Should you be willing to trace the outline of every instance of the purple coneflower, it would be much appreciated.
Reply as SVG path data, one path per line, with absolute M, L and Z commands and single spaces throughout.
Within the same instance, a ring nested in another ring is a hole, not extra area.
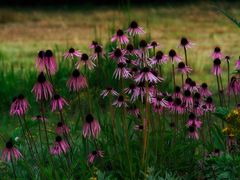
M 14 97 L 10 108 L 10 115 L 12 116 L 16 115 L 19 116 L 25 115 L 25 114 L 29 107 L 29 104 L 27 100 L 24 96 L 25 95 L 21 94 L 16 97 Z
M 169 95 L 165 98 L 168 103 L 168 104 L 167 108 L 171 110 L 172 109 L 174 105 L 174 101 L 172 97 L 172 96 Z
M 197 129 L 195 125 L 192 125 L 188 127 L 188 134 L 189 138 L 198 139 L 199 139 L 199 137 Z
M 183 100 L 185 103 L 187 108 L 192 108 L 193 106 L 193 99 L 191 93 L 191 91 L 189 90 L 185 90 L 183 94 L 184 94 Z
M 139 60 L 143 62 L 145 65 L 148 64 L 149 53 L 148 51 L 151 47 L 145 40 L 141 40 L 139 43 L 139 48 L 138 52 Z
M 127 30 L 127 33 L 131 36 L 139 35 L 144 33 L 143 29 L 141 28 L 143 27 L 139 27 L 138 23 L 136 21 L 132 21 L 129 26 Z
M 130 114 L 136 116 L 134 117 L 139 117 L 140 113 L 140 109 L 138 108 L 137 107 L 135 104 L 131 104 L 133 105 L 130 105 L 127 109 Z
M 40 115 L 35 115 L 37 116 L 33 116 L 31 119 L 33 120 L 40 121 L 47 121 L 47 118 Z
M 67 86 L 69 89 L 69 91 L 72 91 L 77 92 L 82 89 L 85 88 L 89 87 L 88 86 L 88 84 L 86 78 L 82 75 L 81 74 L 79 71 L 80 70 L 75 69 L 72 73 L 72 75 L 67 82 Z
M 194 126 L 197 128 L 197 129 L 201 127 L 202 123 L 202 121 L 198 119 L 197 118 L 195 114 L 194 113 L 190 113 L 189 116 L 189 118 L 187 122 L 187 127 Z
M 82 54 L 80 58 L 77 62 L 76 65 L 77 69 L 81 68 L 79 67 L 82 66 L 86 67 L 90 70 L 91 70 L 96 66 L 93 62 L 89 57 L 88 55 L 84 53 L 85 54 Z
M 111 41 L 114 42 L 115 41 L 119 41 L 120 44 L 127 44 L 129 42 L 128 37 L 124 34 L 123 30 L 119 29 L 116 34 L 112 37 Z
M 51 74 L 55 74 L 57 70 L 57 66 L 55 58 L 52 51 L 50 50 L 46 50 L 44 57 L 44 64 L 47 71 Z
M 22 155 L 18 149 L 14 147 L 14 146 L 11 140 L 7 142 L 5 148 L 3 150 L 1 158 L 4 162 L 5 161 L 9 162 L 13 160 L 17 160 L 16 161 L 22 157 Z
M 56 134 L 59 135 L 64 135 L 69 134 L 70 130 L 70 129 L 67 125 L 62 122 L 58 122 L 56 129 Z
M 188 91 L 189 89 L 192 93 L 200 91 L 199 90 L 199 88 L 195 81 L 191 80 L 189 84 L 189 86 Z
M 206 97 L 213 95 L 212 94 L 210 90 L 209 91 L 207 83 L 202 83 L 199 89 L 199 91 L 201 95 L 201 96 Z
M 90 49 L 94 49 L 97 45 L 99 45 L 97 41 L 92 41 L 92 42 L 89 46 Z
M 183 114 L 185 110 L 184 109 L 186 108 L 184 108 L 182 100 L 179 98 L 175 98 L 174 101 L 172 111 L 178 112 L 179 114 Z
M 235 66 L 236 70 L 240 71 L 240 56 L 236 62 Z
M 131 83 L 128 88 L 126 88 L 124 89 L 124 93 L 129 94 L 131 94 L 131 100 L 132 102 L 136 100 L 140 92 L 139 93 L 140 89 L 135 83 Z
M 111 87 L 110 86 L 108 87 L 102 91 L 100 95 L 104 98 L 110 94 L 110 95 L 114 96 L 118 96 L 119 95 L 116 90 L 115 90 Z
M 182 99 L 183 97 L 183 96 L 181 92 L 181 88 L 179 86 L 175 86 L 174 91 L 173 97 L 176 98 L 178 98 Z
M 184 64 L 186 63 L 182 62 L 179 62 L 177 69 L 180 73 L 184 74 L 188 74 L 193 70 L 191 68 Z
M 128 106 L 123 95 L 119 95 L 115 101 L 114 101 L 112 105 L 113 105 L 119 108 L 122 107 L 127 107 Z
M 131 77 L 131 75 L 129 71 L 126 67 L 126 64 L 125 63 L 121 63 L 121 62 L 117 64 L 117 69 L 115 70 L 113 75 L 114 75 L 116 79 L 120 79 L 122 78 L 126 79 L 130 77 Z
M 97 151 L 91 151 L 93 152 L 89 153 L 88 158 L 88 162 L 89 164 L 93 164 L 93 163 L 96 158 L 100 158 L 104 157 L 104 155 L 103 151 L 99 150 L 95 150 Z
M 91 55 L 90 59 L 94 61 L 100 57 L 98 56 L 102 56 L 104 54 L 102 46 L 98 45 L 96 45 L 94 49 L 94 53 Z
M 158 47 L 160 47 L 159 43 L 155 42 L 157 41 L 152 41 L 150 44 L 151 48 L 155 48 L 154 49 Z
M 52 99 L 51 106 L 52 106 L 51 110 L 52 112 L 56 110 L 57 109 L 58 110 L 62 110 L 65 105 L 68 105 L 67 101 L 62 97 L 60 95 L 56 94 L 55 94 Z
M 114 60 L 117 60 L 118 63 L 126 63 L 127 58 L 125 56 L 126 53 L 125 50 L 121 50 L 120 48 L 116 48 L 113 52 L 110 53 L 110 58 Z
M 150 68 L 148 67 L 144 67 L 140 72 L 135 78 L 135 80 L 137 83 L 146 81 L 151 82 L 152 82 L 156 83 L 160 81 L 158 77 L 157 77 L 152 73 Z
M 162 106 L 163 107 L 168 107 L 168 101 L 167 101 L 160 95 L 158 94 L 154 96 L 151 98 L 151 103 L 152 103 L 154 107 Z
M 95 119 L 94 118 L 91 114 L 88 114 L 85 119 L 86 120 L 84 125 L 83 126 L 83 134 L 84 138 L 88 137 L 89 139 L 91 135 L 92 137 L 95 138 L 99 135 L 99 134 L 101 130 L 101 128 L 99 122 Z
M 211 96 L 210 96 L 208 97 L 207 97 L 205 102 L 206 108 L 207 111 L 214 112 L 215 110 L 215 105 L 213 104 L 213 100 Z
M 179 46 L 187 49 L 191 48 L 193 45 L 193 43 L 186 38 L 184 37 L 182 37 L 180 43 L 180 45 Z
M 74 57 L 80 57 L 81 55 L 80 51 L 73 49 L 75 48 L 70 48 L 66 53 L 65 51 L 64 57 L 65 61 L 67 58 L 74 59 Z
M 66 140 L 62 139 L 62 137 L 61 136 L 57 136 L 55 139 L 54 145 L 50 148 L 50 153 L 54 155 L 61 155 L 59 154 L 63 153 L 65 154 L 68 150 L 70 147 L 70 146 Z
M 221 75 L 222 71 L 220 66 L 221 64 L 221 60 L 218 58 L 216 58 L 216 60 L 215 58 L 213 62 L 212 73 L 217 76 L 220 75 Z
M 143 131 L 144 127 L 142 124 L 138 124 L 140 125 L 135 125 L 134 128 L 134 130 L 141 131 Z
M 136 55 L 137 57 L 138 53 L 138 50 L 134 48 L 135 47 L 131 44 L 128 44 L 126 47 L 125 52 L 126 50 L 126 55 Z
M 221 54 L 221 49 L 219 47 L 215 47 L 214 52 L 212 54 L 212 59 L 221 59 L 223 56 L 222 52 Z
M 34 86 L 32 90 L 32 92 L 34 92 L 37 101 L 46 100 L 48 100 L 48 98 L 51 98 L 53 93 L 53 87 L 51 83 L 47 81 L 45 76 L 43 72 L 41 72 L 38 77 L 37 80 L 37 81 Z
M 233 76 L 230 81 L 229 85 L 228 86 L 227 93 L 230 94 L 231 94 L 231 92 L 235 95 L 236 95 L 240 93 L 240 80 L 238 79 L 234 76 Z
M 154 56 L 151 60 L 151 65 L 157 65 L 155 64 L 161 65 L 167 62 L 168 58 L 168 56 L 164 55 L 162 51 L 158 51 L 156 54 L 156 56 Z
M 45 52 L 43 51 L 39 51 L 38 55 L 36 59 L 36 68 L 41 72 L 45 70 L 45 60 L 44 55 L 45 57 Z
M 171 59 L 172 63 L 174 63 L 174 59 L 178 64 L 180 62 L 182 58 L 179 56 L 177 54 L 175 50 L 171 49 L 169 52 L 169 58 Z
M 202 116 L 204 113 L 203 109 L 200 102 L 198 101 L 194 101 L 194 103 L 192 111 L 198 116 Z

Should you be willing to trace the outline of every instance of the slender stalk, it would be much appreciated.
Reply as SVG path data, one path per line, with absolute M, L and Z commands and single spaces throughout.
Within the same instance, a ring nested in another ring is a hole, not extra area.
M 175 70 L 173 61 L 173 57 L 172 59 L 172 69 L 173 83 L 173 89 L 174 89 L 176 85 L 175 76 Z
M 218 75 L 216 75 L 217 81 L 218 92 L 220 104 L 222 106 L 223 105 L 222 102 L 221 94 L 220 90 L 220 86 L 219 79 Z
M 39 128 L 39 135 L 40 145 L 42 156 L 45 162 L 45 156 L 43 150 L 43 145 L 41 131 L 41 123 L 39 120 L 38 124 Z
M 17 178 L 15 169 L 14 164 L 12 157 L 9 159 L 11 159 L 12 169 L 13 169 L 14 179 L 16 180 Z
M 188 60 L 186 47 L 184 45 L 184 49 L 185 59 L 186 66 L 188 66 Z M 188 73 L 186 74 L 187 76 L 188 79 Z
M 227 77 L 228 75 L 227 79 L 228 77 L 228 81 L 227 88 L 230 84 L 230 65 L 228 59 L 227 61 Z M 228 108 L 230 105 L 230 93 L 228 93 Z

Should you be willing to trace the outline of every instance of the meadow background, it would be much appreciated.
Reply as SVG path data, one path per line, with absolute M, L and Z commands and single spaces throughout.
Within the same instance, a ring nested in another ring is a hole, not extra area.
M 15 119 L 10 119 L 9 114 L 9 108 L 13 97 L 22 91 L 29 100 L 32 106 L 31 115 L 37 114 L 37 109 L 34 104 L 35 100 L 33 94 L 30 93 L 36 79 L 37 73 L 34 67 L 35 59 L 39 50 L 46 49 L 52 49 L 58 60 L 62 62 L 63 53 L 72 47 L 86 53 L 90 52 L 88 47 L 92 40 L 96 40 L 104 45 L 110 40 L 116 29 L 121 28 L 126 29 L 131 20 L 136 20 L 143 27 L 146 33 L 142 38 L 149 40 L 156 40 L 160 45 L 160 49 L 167 53 L 172 47 L 183 56 L 181 49 L 177 49 L 182 36 L 186 37 L 196 44 L 189 52 L 189 63 L 194 70 L 191 77 L 195 80 L 201 82 L 207 82 L 212 90 L 216 90 L 216 86 L 212 84 L 214 77 L 211 73 L 212 61 L 210 57 L 214 47 L 220 46 L 224 54 L 232 56 L 233 60 L 238 59 L 239 47 L 239 29 L 222 14 L 216 8 L 222 8 L 235 17 L 240 17 L 240 3 L 227 1 L 215 3 L 207 1 L 194 3 L 172 4 L 161 3 L 138 5 L 112 5 L 108 6 L 104 5 L 98 6 L 88 5 L 78 6 L 54 6 L 20 7 L 16 6 L 12 7 L 8 6 L 0 7 L 0 97 L 1 101 L 0 106 L 0 131 L 11 136 L 14 130 L 18 126 Z M 55 79 L 56 85 L 63 84 L 64 87 L 69 74 L 61 65 L 60 70 Z M 62 90 L 62 94 L 67 96 L 66 90 Z M 101 86 L 104 80 L 98 82 Z M 101 92 L 99 87 L 96 92 Z

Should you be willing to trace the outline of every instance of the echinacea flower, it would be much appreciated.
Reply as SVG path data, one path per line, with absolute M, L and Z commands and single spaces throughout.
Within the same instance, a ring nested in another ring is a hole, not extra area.
M 191 93 L 191 91 L 189 90 L 185 90 L 183 94 L 184 94 L 183 99 L 183 100 L 186 104 L 187 109 L 188 108 L 192 108 L 193 106 L 193 99 Z
M 10 115 L 12 116 L 17 115 L 15 116 L 20 116 L 25 115 L 26 112 L 29 108 L 29 104 L 27 100 L 24 96 L 23 94 L 20 94 L 16 97 L 14 97 L 10 108 Z
M 191 80 L 189 84 L 189 86 L 188 91 L 189 89 L 191 93 L 198 92 L 199 90 L 198 86 L 195 81 Z
M 134 48 L 135 47 L 131 44 L 127 44 L 125 51 L 126 51 L 126 55 L 136 55 L 137 57 L 138 53 L 138 50 Z
M 190 88 L 190 84 L 192 81 L 193 80 L 189 77 L 187 77 L 185 81 L 183 89 L 185 90 Z
M 66 53 L 65 51 L 64 57 L 65 61 L 67 58 L 74 59 L 74 57 L 80 57 L 81 55 L 80 51 L 76 50 L 75 49 L 71 47 Z
M 44 55 L 45 57 L 45 52 L 41 50 L 40 52 L 39 50 L 36 60 L 36 68 L 41 72 L 45 70 L 45 60 Z
M 201 95 L 202 96 L 207 97 L 212 95 L 211 91 L 208 89 L 208 87 L 207 83 L 202 83 L 199 89 L 199 91 Z
M 199 139 L 198 131 L 197 130 L 195 126 L 193 125 L 192 125 L 188 127 L 188 134 L 189 138 L 198 139 Z
M 32 92 L 34 92 L 37 101 L 46 100 L 47 100 L 52 97 L 53 91 L 53 87 L 51 83 L 47 81 L 45 76 L 43 72 L 41 72 L 38 77 L 37 80 L 37 81 L 34 86 L 32 90 Z
M 111 87 L 110 86 L 108 87 L 102 91 L 100 95 L 104 98 L 110 94 L 110 95 L 114 96 L 118 96 L 119 95 L 116 90 L 115 90 Z
M 240 71 L 240 56 L 236 62 L 235 66 L 236 70 Z
M 179 62 L 177 69 L 180 73 L 184 74 L 188 74 L 193 70 L 191 68 L 184 64 L 186 63 L 182 62 Z
M 54 155 L 59 155 L 63 153 L 66 154 L 68 150 L 70 147 L 70 146 L 66 140 L 62 139 L 62 137 L 61 136 L 57 136 L 55 139 L 54 145 L 51 147 L 50 148 L 50 153 Z
M 80 59 L 77 61 L 76 66 L 78 70 L 81 66 L 85 66 L 84 67 L 89 69 L 90 70 L 91 70 L 96 66 L 93 62 L 89 57 L 87 54 L 83 53 L 80 58 Z
M 208 97 L 207 97 L 205 102 L 206 108 L 207 111 L 214 112 L 215 110 L 215 105 L 213 104 L 213 100 L 211 96 L 210 96 Z
M 171 49 L 169 52 L 169 57 L 171 60 L 173 64 L 175 60 L 178 64 L 180 62 L 182 58 L 178 55 L 177 54 L 175 50 Z
M 120 44 L 127 44 L 129 41 L 128 37 L 124 34 L 123 30 L 120 29 L 116 31 L 118 32 L 112 37 L 111 42 L 118 41 L 119 41 Z
M 221 49 L 219 47 L 215 47 L 214 52 L 212 54 L 212 59 L 221 59 L 223 56 L 222 52 L 221 54 Z
M 72 75 L 67 82 L 67 86 L 69 89 L 69 91 L 80 92 L 78 91 L 84 88 L 87 88 L 88 86 L 87 79 L 78 71 L 80 70 L 75 69 L 72 73 Z
M 40 121 L 47 121 L 47 118 L 40 115 L 35 115 L 37 116 L 33 116 L 31 119 L 33 120 Z
M 98 42 L 96 41 L 92 41 L 92 42 L 89 46 L 90 49 L 94 49 L 98 44 Z
M 162 51 L 157 51 L 156 56 L 154 56 L 151 60 L 151 65 L 157 65 L 155 64 L 161 65 L 167 62 L 168 58 L 168 56 L 164 55 Z
M 51 110 L 52 112 L 56 110 L 56 109 L 58 110 L 62 110 L 65 105 L 68 105 L 67 101 L 62 97 L 58 94 L 55 94 L 52 99 L 51 106 L 52 106 Z
M 114 101 L 112 105 L 118 107 L 118 108 L 123 107 L 127 107 L 128 106 L 123 95 L 119 95 L 115 101 Z
M 143 63 L 144 67 L 145 66 L 148 64 L 149 56 L 149 52 L 148 50 L 152 47 L 150 46 L 149 45 L 146 40 L 142 40 L 139 42 L 139 46 L 138 53 L 139 61 Z
M 19 150 L 15 147 L 14 146 L 11 140 L 7 142 L 5 148 L 3 150 L 1 158 L 4 161 L 9 162 L 13 160 L 17 160 L 16 161 L 22 157 L 22 155 Z
M 141 123 L 140 125 L 136 125 L 134 126 L 134 130 L 141 131 L 145 130 L 144 129 L 144 127 Z
M 46 69 L 47 72 L 48 70 L 48 73 L 53 74 L 55 74 L 57 70 L 57 66 L 55 57 L 54 56 L 52 51 L 50 50 L 46 50 L 44 57 L 44 65 Z
M 150 44 L 151 48 L 156 48 L 161 46 L 158 45 L 160 44 L 155 41 L 152 41 Z
M 180 114 L 183 114 L 185 110 L 185 108 L 183 102 L 180 98 L 175 98 L 174 101 L 172 109 L 172 111 L 174 111 Z
M 238 79 L 234 76 L 233 77 L 232 76 L 228 86 L 227 92 L 230 96 L 231 92 L 235 95 L 239 94 L 240 92 L 240 80 Z
M 121 48 L 117 48 L 112 52 L 110 54 L 110 58 L 117 61 L 119 63 L 126 63 L 127 58 L 125 56 L 125 51 L 120 49 Z
M 91 55 L 90 59 L 94 61 L 100 57 L 98 56 L 102 56 L 103 54 L 103 49 L 100 45 L 96 45 L 94 49 L 94 53 Z
M 116 79 L 120 79 L 122 78 L 126 79 L 130 77 L 131 77 L 131 75 L 129 71 L 126 67 L 126 64 L 124 63 L 118 63 L 117 66 L 117 68 L 114 72 L 113 77 L 114 75 Z
M 134 81 L 138 83 L 140 82 L 149 81 L 147 82 L 152 82 L 156 83 L 160 81 L 158 77 L 157 77 L 152 73 L 150 68 L 148 67 L 143 67 L 145 68 L 141 69 L 140 73 L 137 75 L 136 76 L 134 80 L 136 80 Z
M 62 122 L 58 122 L 56 129 L 56 134 L 59 135 L 64 135 L 69 134 L 70 130 L 70 129 L 66 124 Z
M 181 88 L 179 86 L 175 86 L 174 91 L 173 97 L 176 98 L 178 98 L 182 99 L 183 97 L 183 96 L 181 92 Z
M 144 33 L 143 28 L 142 30 L 142 26 L 141 28 L 136 21 L 132 21 L 129 26 L 127 30 L 127 33 L 131 36 L 139 35 Z
M 231 63 L 230 62 L 231 57 L 227 55 L 228 56 L 225 56 L 224 60 L 225 59 L 227 63 Z
M 140 109 L 138 108 L 137 107 L 135 104 L 131 104 L 133 105 L 130 105 L 127 109 L 130 114 L 136 116 L 134 117 L 139 117 L 140 113 Z
M 131 100 L 132 102 L 136 100 L 140 92 L 139 93 L 140 90 L 138 86 L 136 84 L 132 83 L 131 83 L 128 88 L 126 88 L 124 89 L 124 93 L 132 95 L 131 96 Z
M 93 164 L 93 162 L 94 162 L 96 158 L 100 158 L 104 157 L 104 155 L 103 151 L 99 150 L 94 150 L 96 151 L 91 151 L 93 152 L 89 153 L 88 158 L 88 162 L 89 164 Z
M 193 45 L 193 43 L 186 38 L 184 37 L 182 37 L 180 43 L 180 47 L 182 47 L 188 49 L 192 47 Z
M 101 130 L 101 128 L 99 122 L 95 119 L 94 118 L 91 114 L 88 114 L 85 119 L 86 120 L 83 126 L 83 130 L 82 128 L 83 133 L 83 137 L 86 138 L 86 137 L 90 138 L 92 136 L 94 138 L 96 138 L 99 134 Z
M 198 119 L 197 118 L 195 114 L 194 113 L 190 113 L 189 116 L 189 118 L 187 122 L 187 127 L 194 126 L 197 128 L 197 129 L 201 127 L 202 123 L 202 121 Z
M 222 71 L 220 66 L 221 64 L 221 60 L 218 58 L 216 58 L 216 60 L 215 58 L 213 62 L 212 73 L 217 76 L 220 75 L 221 75 Z
M 152 103 L 154 107 L 162 106 L 163 107 L 168 107 L 168 101 L 165 100 L 165 98 L 158 94 L 152 97 L 151 98 L 151 103 Z

